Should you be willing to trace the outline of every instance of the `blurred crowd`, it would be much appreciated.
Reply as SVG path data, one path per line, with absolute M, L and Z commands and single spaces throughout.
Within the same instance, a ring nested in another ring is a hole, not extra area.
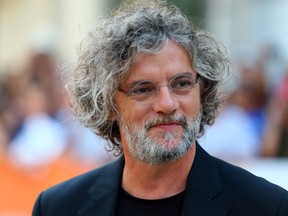
M 208 127 L 206 132 L 200 141 L 202 145 L 210 153 L 231 161 L 239 161 L 254 157 L 288 157 L 288 69 L 288 65 L 285 58 L 276 47 L 267 45 L 259 48 L 253 55 L 250 53 L 244 53 L 233 59 L 236 75 L 233 85 L 234 90 L 223 107 L 223 109 L 215 123 L 212 127 Z
M 107 152 L 105 148 L 109 148 L 109 143 L 97 136 L 88 129 L 80 125 L 73 116 L 70 109 L 68 97 L 60 78 L 57 74 L 58 70 L 54 55 L 47 53 L 36 53 L 31 56 L 27 65 L 22 71 L 1 71 L 0 83 L 0 190 L 2 195 L 0 199 L 0 215 L 31 215 L 31 210 L 34 202 L 37 196 L 42 190 L 59 182 L 111 161 L 115 158 L 113 152 Z
M 0 201 L 0 215 L 8 214 L 13 209 L 15 215 L 29 215 L 35 199 L 40 191 L 58 182 L 111 161 L 115 158 L 113 152 L 108 153 L 104 148 L 109 148 L 109 143 L 98 137 L 89 130 L 80 125 L 73 117 L 66 92 L 57 73 L 58 66 L 55 62 L 55 57 L 49 53 L 36 53 L 31 55 L 28 65 L 21 71 L 1 71 L 0 84 L 0 192 L 5 194 Z M 224 105 L 219 117 L 213 126 L 209 127 L 199 142 L 209 152 L 225 159 L 238 160 L 244 160 L 249 157 L 288 157 L 288 71 L 285 60 L 276 50 L 270 47 L 260 50 L 258 55 L 251 58 L 245 57 L 236 59 L 235 64 L 236 77 L 233 83 L 234 90 L 229 99 Z
M 101 165 L 111 159 L 109 154 L 107 155 L 105 148 L 106 143 L 87 129 L 79 125 L 72 115 L 65 89 L 60 78 L 57 74 L 57 66 L 52 54 L 47 53 L 38 53 L 32 55 L 27 68 L 22 71 L 4 73 L 1 82 L 0 117 L 0 126 L 1 154 L 9 158 L 16 166 L 31 167 L 49 163 L 64 155 L 70 155 L 85 166 L 92 163 L 94 167 Z

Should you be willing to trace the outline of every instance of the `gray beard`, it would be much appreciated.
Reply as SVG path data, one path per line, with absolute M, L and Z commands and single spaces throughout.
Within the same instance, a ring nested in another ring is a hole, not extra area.
M 126 138 L 128 150 L 132 157 L 136 160 L 152 165 L 167 163 L 178 159 L 186 153 L 195 142 L 199 132 L 200 125 L 201 115 L 198 115 L 196 119 L 192 119 L 188 121 L 186 117 L 177 114 L 172 116 L 166 117 L 160 116 L 146 122 L 143 127 L 139 128 L 136 124 L 126 124 L 120 119 L 120 124 L 123 130 L 123 134 Z M 183 127 L 183 133 L 180 139 L 180 143 L 174 143 L 179 141 L 179 134 L 176 132 L 167 132 L 159 133 L 158 137 L 152 138 L 148 136 L 148 132 L 149 128 L 157 123 L 164 123 L 167 122 L 178 122 L 182 123 Z M 159 138 L 163 140 L 164 144 L 157 142 Z

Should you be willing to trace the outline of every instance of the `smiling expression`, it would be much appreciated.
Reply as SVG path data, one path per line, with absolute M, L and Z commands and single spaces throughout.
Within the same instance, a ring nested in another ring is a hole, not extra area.
M 196 82 L 192 90 L 182 95 L 173 94 L 166 84 L 174 77 L 183 74 L 188 74 L 196 78 L 198 74 L 193 70 L 190 58 L 186 51 L 174 42 L 169 41 L 156 54 L 142 53 L 138 53 L 129 71 L 129 75 L 125 81 L 121 84 L 121 88 L 127 89 L 133 83 L 137 83 L 144 80 L 151 80 L 159 86 L 157 93 L 148 99 L 150 100 L 140 101 L 120 91 L 116 92 L 115 101 L 118 113 L 115 117 L 119 123 L 121 138 L 124 154 L 147 163 L 154 164 L 175 160 L 185 154 L 193 143 L 194 143 L 199 131 L 201 107 L 200 102 L 200 85 Z

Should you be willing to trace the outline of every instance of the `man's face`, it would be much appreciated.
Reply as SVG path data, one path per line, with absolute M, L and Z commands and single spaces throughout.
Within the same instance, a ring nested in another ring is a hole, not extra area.
M 116 94 L 115 100 L 118 113 L 116 117 L 119 124 L 123 149 L 125 157 L 130 157 L 136 160 L 151 164 L 159 164 L 176 160 L 185 154 L 195 141 L 199 131 L 201 114 L 200 109 L 200 87 L 198 83 L 194 82 L 197 77 L 196 73 L 193 69 L 187 52 L 173 42 L 170 41 L 156 54 L 139 53 L 133 63 L 130 69 L 128 78 L 122 84 Z

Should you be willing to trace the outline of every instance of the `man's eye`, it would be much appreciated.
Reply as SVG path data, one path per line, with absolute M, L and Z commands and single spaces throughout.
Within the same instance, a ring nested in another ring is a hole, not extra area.
M 173 83 L 172 87 L 175 88 L 184 88 L 191 87 L 192 83 L 190 80 L 180 80 L 182 81 L 178 81 L 174 83 Z
M 150 94 L 154 92 L 155 90 L 150 86 L 140 86 L 142 87 L 137 87 L 132 90 L 132 93 L 135 95 L 141 95 Z

